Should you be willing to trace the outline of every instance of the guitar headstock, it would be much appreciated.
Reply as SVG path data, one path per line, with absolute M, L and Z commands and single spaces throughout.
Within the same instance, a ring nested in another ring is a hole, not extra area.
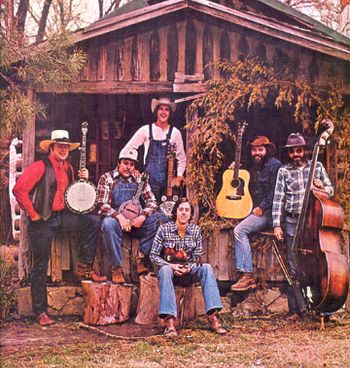
M 149 181 L 149 174 L 146 172 L 144 172 L 141 176 L 141 181 L 146 183 L 147 182 Z
M 88 122 L 83 122 L 81 126 L 81 128 L 83 135 L 86 135 L 88 130 Z
M 243 135 L 243 134 L 245 130 L 248 125 L 249 124 L 245 121 L 247 120 L 242 120 L 238 122 L 238 135 Z

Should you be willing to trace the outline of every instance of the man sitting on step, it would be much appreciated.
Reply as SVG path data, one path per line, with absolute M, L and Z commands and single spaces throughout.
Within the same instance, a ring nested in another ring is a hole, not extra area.
M 108 251 L 110 261 L 112 265 L 112 283 L 124 283 L 125 280 L 122 269 L 122 248 L 123 232 L 128 233 L 134 237 L 140 238 L 140 249 L 136 261 L 137 272 L 141 274 L 149 272 L 145 262 L 145 256 L 148 256 L 152 245 L 153 239 L 160 224 L 168 221 L 165 216 L 156 211 L 157 205 L 155 197 L 147 181 L 143 183 L 140 175 L 136 175 L 137 152 L 134 148 L 128 149 L 125 148 L 121 150 L 117 167 L 113 170 L 102 175 L 99 181 L 97 189 L 97 203 L 99 207 L 99 214 L 103 216 L 102 225 L 102 229 L 104 236 L 104 241 Z M 136 210 L 139 212 L 135 218 L 130 219 L 130 211 L 124 211 L 120 210 L 125 202 L 133 199 L 139 208 Z M 140 201 L 135 197 L 138 191 L 140 194 Z
M 175 205 L 173 209 L 173 221 L 161 225 L 154 240 L 150 256 L 151 260 L 160 267 L 158 274 L 160 293 L 159 317 L 164 320 L 166 328 L 164 334 L 170 337 L 176 336 L 175 322 L 177 315 L 177 309 L 174 285 L 188 286 L 200 281 L 204 298 L 205 306 L 211 329 L 218 334 L 222 334 L 226 333 L 218 316 L 218 311 L 222 309 L 222 305 L 216 280 L 212 268 L 210 264 L 196 264 L 200 259 L 202 251 L 202 240 L 200 227 L 190 222 L 193 212 L 193 208 L 187 198 L 182 198 Z

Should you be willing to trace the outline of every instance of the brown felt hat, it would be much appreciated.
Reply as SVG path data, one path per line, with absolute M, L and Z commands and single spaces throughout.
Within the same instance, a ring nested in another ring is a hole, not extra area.
M 252 146 L 270 146 L 273 151 L 273 153 L 276 149 L 276 147 L 274 143 L 270 141 L 268 137 L 266 136 L 258 136 L 254 138 L 254 140 L 249 144 Z

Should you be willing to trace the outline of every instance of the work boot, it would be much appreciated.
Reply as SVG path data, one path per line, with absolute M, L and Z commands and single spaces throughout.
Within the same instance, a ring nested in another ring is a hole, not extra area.
M 56 323 L 56 321 L 55 321 L 48 316 L 47 313 L 43 312 L 44 313 L 39 314 L 37 318 L 37 321 L 40 326 L 44 326 L 43 327 L 52 325 Z
M 118 266 L 120 267 L 113 267 L 112 270 L 112 282 L 116 284 L 120 284 L 125 283 L 125 280 L 123 272 L 122 267 Z
M 231 285 L 231 291 L 244 291 L 250 289 L 255 289 L 257 286 L 254 276 L 253 277 L 252 273 L 245 273 L 235 284 Z
M 76 269 L 74 273 L 76 277 L 79 281 L 87 280 L 91 280 L 91 281 L 100 283 L 102 282 L 106 282 L 107 280 L 106 276 L 101 276 L 96 274 L 93 269 L 93 264 L 85 262 L 78 262 L 76 266 Z
M 227 332 L 225 328 L 222 325 L 222 323 L 219 317 L 217 312 L 207 316 L 210 323 L 210 329 L 214 332 L 221 335 L 226 333 Z
M 145 257 L 143 253 L 139 250 L 136 257 L 135 261 L 136 265 L 136 272 L 139 274 L 145 274 L 149 272 L 149 271 L 146 265 L 145 264 Z
M 177 336 L 177 332 L 175 326 L 175 318 L 172 316 L 168 316 L 164 321 L 165 330 L 164 331 L 164 335 L 168 337 L 173 337 Z

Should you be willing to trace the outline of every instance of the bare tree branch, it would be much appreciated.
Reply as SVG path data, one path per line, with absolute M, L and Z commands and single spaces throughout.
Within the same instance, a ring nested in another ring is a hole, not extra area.
M 52 1 L 53 0 L 45 0 L 44 3 L 42 12 L 39 23 L 39 27 L 38 32 L 36 38 L 36 42 L 40 42 L 43 40 L 45 33 L 46 26 L 49 12 Z

